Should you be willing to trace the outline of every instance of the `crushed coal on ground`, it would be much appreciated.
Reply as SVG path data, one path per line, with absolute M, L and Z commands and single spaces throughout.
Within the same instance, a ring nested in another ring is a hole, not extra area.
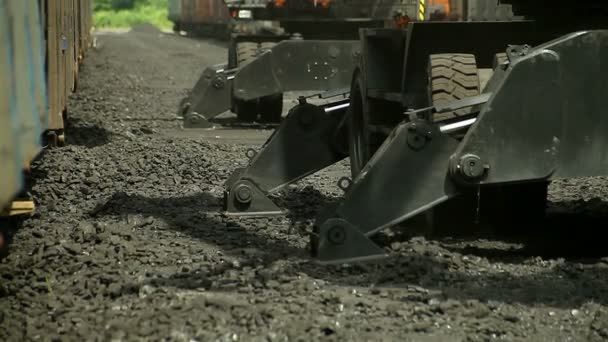
M 95 33 L 96 47 L 90 51 L 81 70 L 78 90 L 69 100 L 68 146 L 47 149 L 34 164 L 29 191 L 38 206 L 34 215 L 17 223 L 8 255 L 0 263 L 0 341 L 121 341 L 144 340 L 187 341 L 603 341 L 608 339 L 608 261 L 602 221 L 608 211 L 608 180 L 595 178 L 557 182 L 550 187 L 550 212 L 568 217 L 554 224 L 529 228 L 534 241 L 514 241 L 477 237 L 464 239 L 432 238 L 386 232 L 378 238 L 392 256 L 377 263 L 333 266 L 320 266 L 308 257 L 308 235 L 317 212 L 342 198 L 336 181 L 350 172 L 345 161 L 289 187 L 276 198 L 291 214 L 272 218 L 238 218 L 222 215 L 223 183 L 235 168 L 247 164 L 246 150 L 259 147 L 272 131 L 258 127 L 205 131 L 183 131 L 176 113 L 179 100 L 186 95 L 205 67 L 224 62 L 227 52 L 225 42 L 187 38 L 143 26 L 128 33 Z

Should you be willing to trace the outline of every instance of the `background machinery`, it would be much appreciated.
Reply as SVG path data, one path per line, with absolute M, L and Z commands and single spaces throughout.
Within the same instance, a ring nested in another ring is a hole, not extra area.
M 603 62 L 608 58 L 608 30 L 608 5 L 603 1 L 542 1 L 506 0 L 495 3 L 499 6 L 512 6 L 516 15 L 526 15 L 525 20 L 453 21 L 411 21 L 405 29 L 368 29 L 361 31 L 360 58 L 352 74 L 349 102 L 320 107 L 309 103 L 303 98 L 259 152 L 251 154 L 250 164 L 246 168 L 237 170 L 226 183 L 225 209 L 231 215 L 259 215 L 278 214 L 282 211 L 267 197 L 285 186 L 349 156 L 352 174 L 338 183 L 345 192 L 343 201 L 318 216 L 311 239 L 312 256 L 325 263 L 362 261 L 385 256 L 386 252 L 369 238 L 376 232 L 397 224 L 424 221 L 431 229 L 447 223 L 452 231 L 488 224 L 510 230 L 527 228 L 544 220 L 548 183 L 555 179 L 607 175 L 608 120 L 605 115 L 608 71 Z M 466 11 L 490 1 L 469 1 L 459 11 Z M 453 15 L 454 3 L 450 2 L 448 17 Z M 481 71 L 486 71 L 487 81 L 480 81 Z
M 183 31 L 189 34 L 196 36 L 226 38 L 230 36 L 231 29 L 229 12 L 222 0 L 168 0 L 168 19 L 174 24 L 173 29 L 176 33 Z
M 233 1 L 225 0 L 233 20 L 233 25 L 237 28 L 230 41 L 227 63 L 207 69 L 194 87 L 190 95 L 181 102 L 179 110 L 184 119 L 184 127 L 210 127 L 208 120 L 228 110 L 235 112 L 240 120 L 248 122 L 259 119 L 264 122 L 279 122 L 283 111 L 283 93 L 290 91 L 337 92 L 347 93 L 351 75 L 359 52 L 358 33 L 360 28 L 396 26 L 404 24 L 417 15 L 418 0 L 395 1 L 391 0 L 357 1 L 336 0 L 326 1 L 308 0 L 270 1 L 248 0 Z M 238 28 L 242 24 L 255 30 Z M 251 25 L 251 23 L 266 23 L 262 25 Z

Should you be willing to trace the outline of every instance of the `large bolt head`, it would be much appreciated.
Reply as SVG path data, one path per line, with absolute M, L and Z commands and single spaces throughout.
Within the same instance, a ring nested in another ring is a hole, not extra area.
M 329 242 L 335 245 L 339 245 L 344 243 L 346 240 L 346 233 L 345 228 L 339 225 L 337 225 L 328 229 L 326 235 Z
M 243 184 L 236 186 L 234 190 L 235 198 L 239 203 L 245 204 L 250 203 L 252 199 L 252 192 L 250 187 L 246 185 Z
M 428 140 L 425 136 L 421 135 L 416 132 L 409 132 L 407 138 L 407 142 L 409 147 L 412 149 L 417 151 L 423 149 L 426 145 L 428 141 Z
M 480 157 L 472 154 L 468 154 L 460 157 L 459 167 L 460 173 L 465 177 L 469 179 L 475 179 L 479 178 L 483 176 L 485 172 L 485 167 Z

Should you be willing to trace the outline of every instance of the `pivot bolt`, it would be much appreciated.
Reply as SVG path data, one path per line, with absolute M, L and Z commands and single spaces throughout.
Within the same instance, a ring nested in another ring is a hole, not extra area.
M 352 187 L 353 183 L 353 182 L 350 178 L 346 177 L 342 177 L 338 182 L 338 187 L 344 191 L 346 192 L 347 191 Z
M 251 160 L 252 159 L 257 155 L 257 152 L 253 149 L 248 149 L 245 154 L 247 158 Z
M 417 151 L 423 149 L 428 141 L 427 138 L 421 135 L 416 132 L 409 132 L 409 133 L 407 137 L 407 141 L 410 148 Z
M 344 243 L 346 240 L 346 232 L 344 228 L 344 227 L 337 225 L 332 227 L 327 231 L 327 238 L 329 242 L 335 245 L 339 245 Z
M 477 179 L 481 177 L 485 174 L 486 168 L 480 157 L 476 155 L 472 154 L 466 154 L 460 158 L 460 161 L 458 165 L 459 170 L 461 174 L 465 177 L 469 179 Z
M 243 204 L 247 204 L 251 202 L 252 198 L 252 192 L 250 187 L 246 185 L 242 184 L 237 186 L 234 190 L 235 194 L 235 198 L 239 203 Z
M 212 83 L 213 87 L 217 89 L 221 89 L 224 88 L 224 80 L 220 77 L 216 77 L 213 81 Z

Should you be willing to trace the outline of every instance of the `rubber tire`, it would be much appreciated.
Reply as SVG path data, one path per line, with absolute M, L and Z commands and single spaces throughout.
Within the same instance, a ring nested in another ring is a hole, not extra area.
M 283 111 L 283 94 L 278 94 L 274 95 L 268 96 L 259 99 L 259 106 L 260 118 L 262 122 L 267 123 L 280 123 Z M 278 44 L 275 42 L 263 42 L 259 44 L 258 56 L 271 49 Z
M 238 119 L 243 122 L 254 122 L 258 116 L 258 101 L 256 100 L 247 101 L 234 99 L 234 111 L 236 114 Z M 250 42 L 241 42 L 236 44 L 236 61 L 238 68 L 246 65 L 252 61 L 257 57 L 259 48 L 258 43 Z
M 431 104 L 443 104 L 469 97 L 480 95 L 480 84 L 476 60 L 475 56 L 470 54 L 436 54 L 429 57 L 428 74 L 429 72 L 429 100 Z M 461 116 L 471 114 L 471 107 L 457 110 L 458 111 L 437 114 L 433 117 L 433 121 L 439 122 Z
M 227 65 L 228 69 L 233 69 L 237 67 L 237 47 L 236 49 L 237 43 L 233 40 L 231 40 L 229 44 L 228 51 L 228 56 L 227 61 L 228 61 Z
M 275 42 L 261 42 L 259 48 L 259 54 L 261 54 L 266 51 L 271 49 L 277 45 L 277 43 Z
M 280 123 L 281 121 L 283 110 L 283 94 L 273 95 L 264 97 L 259 99 L 258 107 L 260 114 L 260 118 L 262 122 L 267 123 Z
M 361 71 L 357 70 L 353 75 L 353 79 L 351 84 L 350 99 L 350 105 L 347 114 L 349 117 L 349 150 L 351 174 L 353 180 L 357 177 L 363 168 L 367 163 L 371 157 L 369 132 L 366 127 L 369 123 L 368 111 L 364 102 L 366 95 L 364 92 L 365 86 Z
M 371 158 L 384 142 L 387 136 L 381 133 L 369 131 L 370 125 L 375 125 L 393 128 L 397 126 L 403 119 L 401 104 L 397 103 L 369 98 L 366 93 L 365 81 L 363 78 L 363 73 L 357 70 L 353 75 L 353 80 L 351 84 L 350 101 L 350 105 L 347 113 L 349 126 L 348 127 L 349 150 L 351 173 L 352 178 L 355 179 Z
M 499 54 L 495 54 L 493 61 L 493 69 L 495 69 L 497 68 L 504 63 L 509 61 L 508 57 L 506 53 L 497 53 Z
M 245 101 L 245 100 L 234 99 L 234 110 L 236 114 L 238 119 L 243 122 L 249 122 L 247 123 L 253 122 L 257 119 L 258 115 L 258 100 Z
M 259 44 L 254 42 L 241 42 L 236 44 L 237 60 L 237 65 L 240 67 L 244 66 L 251 62 L 258 56 L 259 52 Z

